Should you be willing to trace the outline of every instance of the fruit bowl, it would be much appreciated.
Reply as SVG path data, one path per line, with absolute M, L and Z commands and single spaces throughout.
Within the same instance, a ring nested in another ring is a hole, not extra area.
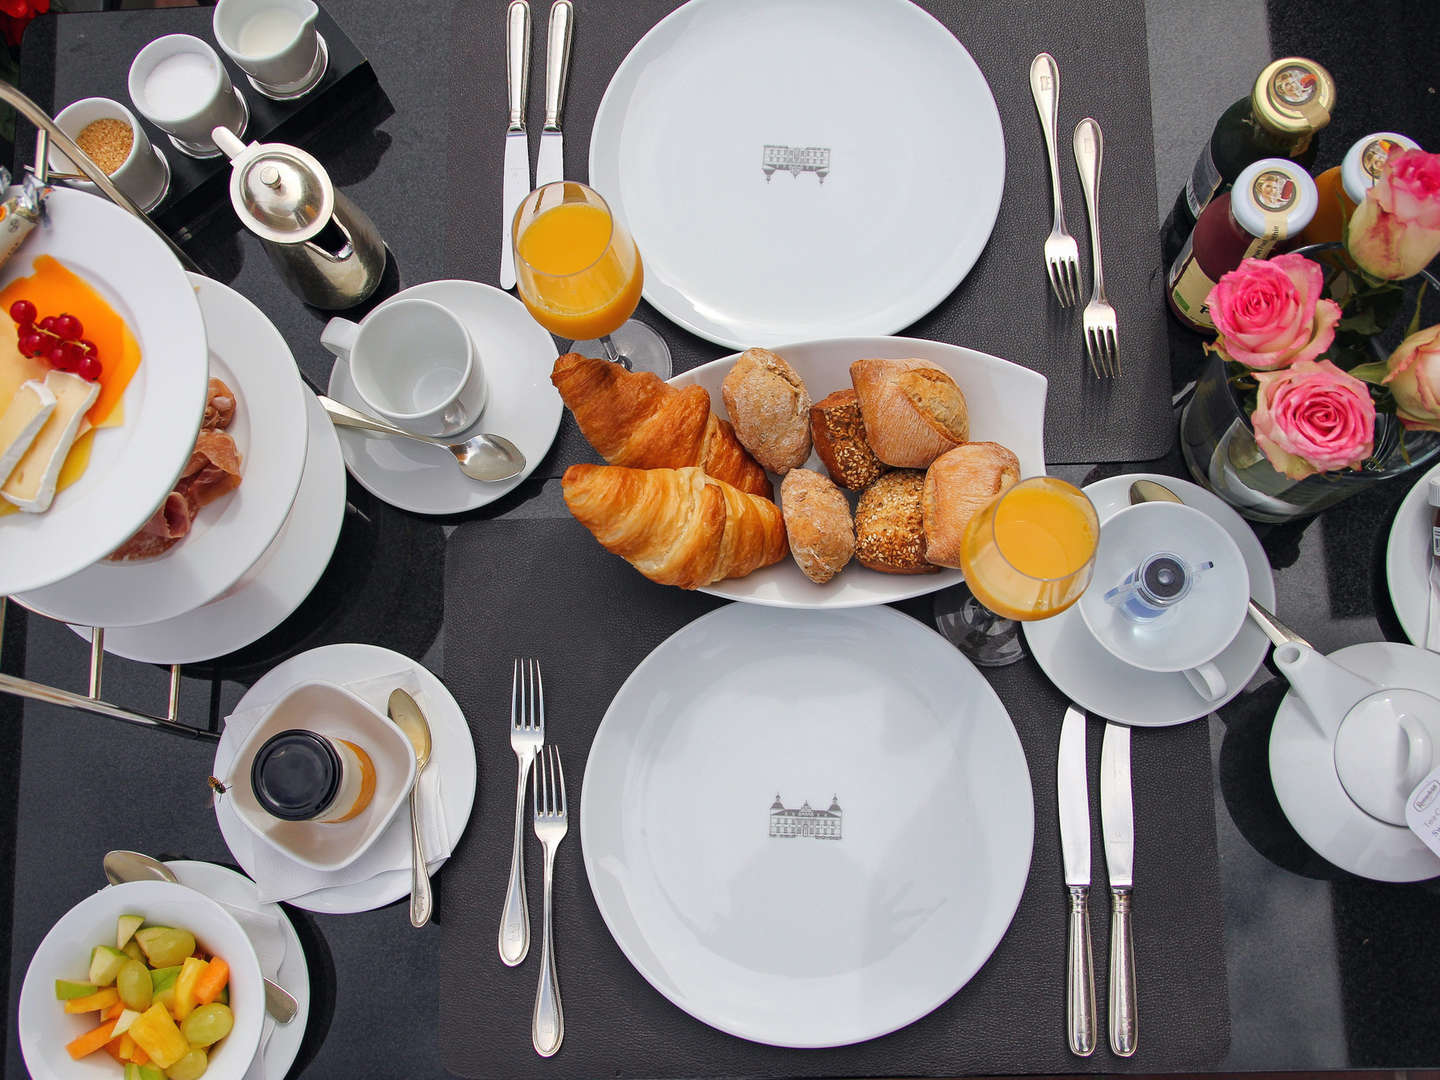
M 213 1046 L 204 1080 L 242 1080 L 257 1053 L 265 1011 L 263 980 L 256 953 L 246 934 L 233 917 L 210 898 L 185 886 L 147 880 L 108 887 L 82 900 L 63 915 L 41 942 L 27 968 L 20 996 L 19 1019 L 21 1051 L 32 1076 L 69 1080 L 122 1080 L 124 1067 L 102 1049 L 75 1061 L 66 1050 L 67 1044 L 97 1026 L 97 1013 L 67 1014 L 56 996 L 55 980 L 84 980 L 93 946 L 114 943 L 118 917 L 127 914 L 143 914 L 149 924 L 184 928 L 192 933 L 200 947 L 226 961 L 230 968 L 229 993 L 234 1025 L 228 1036 Z

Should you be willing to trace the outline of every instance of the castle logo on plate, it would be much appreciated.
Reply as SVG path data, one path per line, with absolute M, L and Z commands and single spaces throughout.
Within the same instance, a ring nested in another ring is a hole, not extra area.
M 828 809 L 820 810 L 812 808 L 807 800 L 799 808 L 786 808 L 779 793 L 770 807 L 769 834 L 770 838 L 789 838 L 802 837 L 841 840 L 843 812 L 834 795 Z
M 814 172 L 822 185 L 830 170 L 831 149 L 824 147 L 797 147 L 766 144 L 763 149 L 762 170 L 768 183 L 777 171 L 789 172 L 794 178 L 803 173 Z

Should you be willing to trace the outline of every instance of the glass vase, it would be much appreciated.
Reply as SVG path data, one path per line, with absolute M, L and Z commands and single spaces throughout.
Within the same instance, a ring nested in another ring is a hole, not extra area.
M 1393 414 L 1381 412 L 1376 417 L 1374 452 L 1359 470 L 1339 470 L 1294 481 L 1273 468 L 1256 443 L 1250 415 L 1237 396 L 1225 363 L 1218 354 L 1212 352 L 1179 421 L 1183 457 L 1195 480 L 1234 507 L 1243 516 L 1258 522 L 1279 523 L 1320 512 L 1373 485 L 1430 466 L 1440 454 L 1440 434 L 1405 430 Z M 1384 361 L 1404 338 L 1418 302 L 1421 306 L 1418 329 L 1440 323 L 1440 283 L 1425 272 L 1397 284 L 1397 297 L 1380 331 L 1363 339 L 1371 360 Z M 1326 274 L 1325 296 L 1340 300 L 1359 280 L 1341 244 L 1328 244 L 1299 249 L 1299 253 L 1320 263 Z M 1338 365 L 1348 370 L 1353 364 L 1347 361 Z

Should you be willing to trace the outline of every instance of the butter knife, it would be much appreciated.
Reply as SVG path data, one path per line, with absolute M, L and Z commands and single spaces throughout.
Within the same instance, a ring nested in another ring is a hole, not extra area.
M 1429 592 L 1427 618 L 1427 627 L 1424 644 L 1425 648 L 1432 651 L 1440 651 L 1440 528 L 1432 523 L 1429 544 L 1430 553 L 1428 575 L 1428 586 Z M 1440 507 L 1440 479 L 1433 479 L 1428 482 L 1427 505 L 1432 508 Z
M 511 229 L 515 214 L 521 203 L 531 190 L 527 131 L 525 124 L 525 108 L 527 99 L 530 47 L 530 10 L 527 0 L 511 0 L 507 10 L 507 83 L 509 115 L 503 161 L 502 213 L 502 240 L 500 282 L 502 289 L 512 289 L 516 283 Z
M 1083 711 L 1072 705 L 1066 711 L 1061 730 L 1057 776 L 1059 818 L 1064 874 L 1069 896 L 1066 1009 L 1068 1040 L 1071 1051 L 1078 1056 L 1089 1056 L 1095 1049 L 1095 998 L 1092 944 L 1089 922 L 1088 899 L 1090 881 L 1091 839 L 1086 755 L 1086 718 Z
M 1138 1036 L 1135 971 L 1131 914 L 1134 833 L 1130 757 L 1130 728 L 1123 725 L 1107 723 L 1102 746 L 1100 783 L 1102 825 L 1111 899 L 1108 1014 L 1109 1043 L 1113 1053 L 1122 1057 L 1132 1056 L 1136 1051 Z
M 573 6 L 570 0 L 554 0 L 550 10 L 547 43 L 547 58 L 545 96 L 545 115 L 536 167 L 535 184 L 537 188 L 563 179 L 563 137 L 560 126 L 560 116 L 564 98 L 571 47 L 573 20 Z

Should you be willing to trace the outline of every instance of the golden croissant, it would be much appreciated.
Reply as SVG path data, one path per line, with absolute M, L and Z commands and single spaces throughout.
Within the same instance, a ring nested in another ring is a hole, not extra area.
M 740 444 L 730 423 L 712 414 L 709 394 L 702 386 L 673 387 L 650 372 L 630 372 L 617 363 L 570 353 L 558 357 L 550 377 L 589 443 L 612 465 L 640 468 L 678 468 L 698 465 L 709 475 L 745 492 L 769 498 L 773 490 L 764 470 Z
M 571 512 L 610 551 L 624 558 L 654 582 L 694 589 L 728 578 L 739 577 L 783 559 L 789 553 L 781 510 L 771 501 L 739 490 L 696 467 L 643 469 L 579 464 L 569 467 L 562 480 L 563 496 Z

